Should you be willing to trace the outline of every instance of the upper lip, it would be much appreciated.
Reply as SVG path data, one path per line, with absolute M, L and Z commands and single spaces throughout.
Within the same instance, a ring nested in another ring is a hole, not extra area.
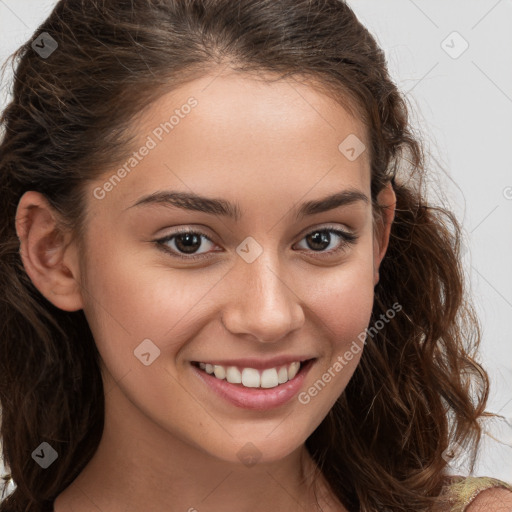
M 198 362 L 226 367 L 232 366 L 245 368 L 264 369 L 279 367 L 295 362 L 303 362 L 314 358 L 306 356 L 291 356 L 285 355 L 268 359 L 248 358 L 244 358 L 233 360 L 199 360 L 194 362 Z

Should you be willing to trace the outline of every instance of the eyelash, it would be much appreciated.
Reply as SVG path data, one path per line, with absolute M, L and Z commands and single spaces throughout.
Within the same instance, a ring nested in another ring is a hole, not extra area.
M 197 255 L 192 254 L 186 256 L 176 251 L 169 248 L 165 243 L 170 241 L 175 238 L 187 234 L 198 235 L 206 239 L 213 244 L 215 243 L 205 234 L 200 231 L 186 230 L 180 230 L 160 239 L 154 241 L 157 245 L 157 247 L 174 257 L 184 260 L 197 260 L 207 258 L 208 253 L 204 253 Z M 331 227 L 323 227 L 311 231 L 304 236 L 301 241 L 310 235 L 317 233 L 329 233 L 334 234 L 340 237 L 342 241 L 337 249 L 324 252 L 322 251 L 311 251 L 320 254 L 326 254 L 330 256 L 337 254 L 349 246 L 353 245 L 357 240 L 358 236 L 340 229 Z

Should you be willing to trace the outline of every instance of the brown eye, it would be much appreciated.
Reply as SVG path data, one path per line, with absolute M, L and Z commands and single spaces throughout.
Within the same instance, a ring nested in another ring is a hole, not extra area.
M 207 257 L 211 251 L 198 252 L 198 249 L 203 245 L 205 240 L 210 244 L 215 245 L 207 235 L 199 231 L 183 230 L 170 234 L 154 242 L 172 256 L 187 260 L 193 260 Z M 358 237 L 351 233 L 339 229 L 331 228 L 325 228 L 312 231 L 303 238 L 307 243 L 306 249 L 321 255 L 333 255 L 346 249 L 349 245 L 354 244 Z M 332 243 L 335 247 L 327 250 Z
M 164 248 L 163 249 L 175 256 L 186 259 L 194 259 L 202 257 L 204 253 L 197 253 L 197 251 L 202 244 L 204 246 L 203 239 L 214 245 L 208 236 L 203 233 L 196 231 L 179 231 L 155 241 Z
M 335 254 L 345 249 L 356 241 L 357 236 L 339 229 L 329 228 L 318 229 L 311 232 L 305 236 L 303 240 L 305 240 L 308 246 L 307 248 L 312 250 L 313 252 L 331 254 Z M 332 243 L 335 247 L 327 250 L 326 250 Z M 336 238 L 342 239 L 336 243 Z

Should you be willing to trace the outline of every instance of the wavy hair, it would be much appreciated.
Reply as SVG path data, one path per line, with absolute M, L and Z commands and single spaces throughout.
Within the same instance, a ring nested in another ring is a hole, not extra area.
M 447 461 L 443 454 L 453 441 L 470 449 L 474 460 L 482 431 L 478 420 L 485 412 L 489 384 L 487 374 L 475 360 L 481 332 L 473 307 L 466 297 L 465 279 L 460 260 L 461 228 L 451 210 L 427 203 L 425 181 L 428 172 L 423 146 L 410 125 L 407 101 L 388 74 L 384 51 L 343 0 L 61 0 L 31 38 L 10 57 L 15 68 L 11 100 L 0 119 L 3 132 L 0 149 L 0 370 L 1 435 L 5 461 L 16 487 L 0 504 L 0 512 L 50 511 L 55 498 L 74 480 L 95 453 L 103 431 L 104 399 L 98 352 L 83 311 L 65 312 L 55 307 L 40 294 L 24 271 L 15 230 L 15 212 L 20 198 L 28 189 L 41 192 L 80 242 L 86 219 L 85 184 L 125 159 L 131 152 L 136 118 L 148 104 L 179 85 L 228 65 L 241 73 L 268 73 L 277 77 L 304 77 L 318 84 L 366 124 L 371 158 L 371 188 L 374 211 L 379 214 L 376 195 L 391 181 L 398 199 L 387 252 L 382 262 L 371 319 L 372 325 L 396 302 L 403 310 L 369 338 L 356 372 L 328 415 L 308 439 L 305 445 L 337 497 L 349 511 L 385 510 L 395 512 L 437 510 L 443 503 Z M 30 455 L 45 440 L 60 453 L 58 461 L 43 471 Z M 59 47 L 47 58 L 40 57 L 30 42 L 44 31 L 54 38 Z

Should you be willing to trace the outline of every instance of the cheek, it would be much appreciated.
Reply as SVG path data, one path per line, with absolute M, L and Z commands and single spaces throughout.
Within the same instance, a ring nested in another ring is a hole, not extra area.
M 323 359 L 316 372 L 310 376 L 304 391 L 299 394 L 298 400 L 308 414 L 309 430 L 313 430 L 327 414 L 346 387 L 358 365 L 364 348 L 365 331 L 370 320 L 374 299 L 373 274 L 373 264 L 371 259 L 363 257 L 344 267 L 332 272 L 329 279 L 318 280 L 318 286 L 309 288 L 309 304 L 315 316 L 316 333 L 329 341 L 324 346 Z
M 219 280 L 219 273 L 182 270 L 168 268 L 161 263 L 149 263 L 142 250 L 139 255 L 132 250 L 121 250 L 121 244 L 113 238 L 95 243 L 89 255 L 84 273 L 87 275 L 84 311 L 101 356 L 112 375 L 117 378 L 140 366 L 140 362 L 134 357 L 134 352 L 145 339 L 150 339 L 161 351 L 162 355 L 173 356 L 178 352 L 184 340 L 191 338 L 210 299 L 209 294 Z
M 373 263 L 369 255 L 356 259 L 345 266 L 341 266 L 331 272 L 328 277 L 317 281 L 319 285 L 308 287 L 308 303 L 314 312 L 320 328 L 325 327 L 325 333 L 327 338 L 332 340 L 332 349 L 337 352 L 341 351 L 367 327 L 370 319 L 374 300 Z

